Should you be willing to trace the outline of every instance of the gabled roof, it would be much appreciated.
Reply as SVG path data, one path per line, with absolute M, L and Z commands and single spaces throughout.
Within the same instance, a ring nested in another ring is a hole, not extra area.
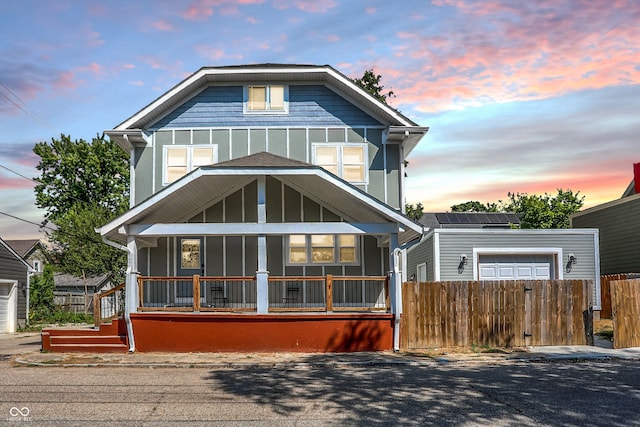
M 27 258 L 36 248 L 40 243 L 40 239 L 30 239 L 28 240 L 5 240 L 6 243 L 19 255 L 23 258 Z
M 244 84 L 258 81 L 263 83 L 276 82 L 317 83 L 325 85 L 365 111 L 373 117 L 389 126 L 389 140 L 401 140 L 405 146 L 405 154 L 409 153 L 426 133 L 429 128 L 420 126 L 385 103 L 381 102 L 354 83 L 345 75 L 328 65 L 255 64 L 247 65 L 212 67 L 203 67 L 111 130 L 105 130 L 106 134 L 128 152 L 131 144 L 146 143 L 147 136 L 145 130 L 167 114 L 210 85 Z
M 29 272 L 34 272 L 34 270 L 17 252 L 9 245 L 3 240 L 0 237 L 0 245 L 6 248 L 11 254 L 13 256 L 24 265 Z
M 150 197 L 124 214 L 97 230 L 101 235 L 116 241 L 124 241 L 125 237 L 118 232 L 121 227 L 134 224 L 183 223 L 200 211 L 253 181 L 259 176 L 271 176 L 304 194 L 313 195 L 317 201 L 337 213 L 356 222 L 367 223 L 395 223 L 402 229 L 399 235 L 400 244 L 405 243 L 422 235 L 422 226 L 374 197 L 318 166 L 285 158 L 268 153 L 259 153 L 253 155 L 209 166 L 200 167 Z
M 101 275 L 88 277 L 84 278 L 68 274 L 60 273 L 54 273 L 54 283 L 56 288 L 75 288 L 84 291 L 85 286 L 90 289 L 97 290 L 108 284 L 111 277 L 111 273 L 105 273 Z

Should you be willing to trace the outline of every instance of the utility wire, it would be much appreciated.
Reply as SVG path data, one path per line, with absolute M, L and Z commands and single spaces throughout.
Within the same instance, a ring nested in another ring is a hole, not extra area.
M 38 181 L 32 178 L 27 177 L 1 164 L 0 163 L 0 168 L 2 168 L 19 176 L 27 180 L 31 181 L 35 183 L 39 183 Z

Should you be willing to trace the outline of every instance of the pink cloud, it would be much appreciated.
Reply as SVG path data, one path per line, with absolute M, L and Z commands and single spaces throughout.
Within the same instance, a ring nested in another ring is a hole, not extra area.
M 326 38 L 327 41 L 333 43 L 338 42 L 340 41 L 340 37 L 336 35 L 328 35 Z
M 420 32 L 403 31 L 396 35 L 412 46 L 400 45 L 395 48 L 394 56 L 400 58 L 409 56 L 415 65 L 413 69 L 404 64 L 405 73 L 393 87 L 400 101 L 415 105 L 419 111 L 438 111 L 494 102 L 540 99 L 588 89 L 596 89 L 613 85 L 637 84 L 640 80 L 640 64 L 637 47 L 640 43 L 640 29 L 633 18 L 620 19 L 621 15 L 631 17 L 640 15 L 640 3 L 621 0 L 613 5 L 603 1 L 581 2 L 579 6 L 569 8 L 555 2 L 546 2 L 542 8 L 536 3 L 519 3 L 517 9 L 497 1 L 484 2 L 453 0 L 435 0 L 434 5 L 455 7 L 470 15 L 464 18 L 468 22 L 460 31 L 443 36 L 427 36 Z M 616 26 L 611 29 L 611 22 L 616 22 Z
M 227 57 L 224 50 L 205 45 L 198 45 L 194 47 L 195 51 L 201 56 L 207 59 L 212 60 L 217 60 Z
M 169 22 L 163 19 L 161 19 L 152 23 L 153 28 L 154 28 L 159 31 L 175 31 L 175 27 Z
M 286 0 L 274 0 L 274 6 L 279 9 L 287 9 L 292 7 L 308 13 L 325 13 L 329 10 L 337 6 L 337 2 L 334 0 L 292 0 L 294 1 Z
M 365 8 L 365 13 L 369 15 L 375 15 L 377 12 L 377 8 L 373 7 L 369 7 Z
M 87 46 L 92 47 L 96 47 L 104 44 L 104 41 L 99 33 L 91 30 L 87 36 Z
M 212 4 L 213 2 L 205 0 L 198 0 L 193 2 L 183 11 L 181 15 L 184 19 L 188 20 L 203 21 L 208 19 L 214 13 Z
M 57 79 L 53 81 L 52 86 L 55 90 L 73 90 L 85 82 L 82 80 L 77 80 L 74 72 L 71 71 L 61 72 Z
M 31 182 L 19 177 L 15 178 L 11 177 L 7 177 L 0 174 L 0 190 L 14 190 L 33 189 L 36 183 Z M 2 171 L 3 174 L 6 171 Z
M 136 86 L 144 86 L 144 82 L 140 80 L 135 80 L 137 81 L 131 81 L 127 82 L 131 85 Z

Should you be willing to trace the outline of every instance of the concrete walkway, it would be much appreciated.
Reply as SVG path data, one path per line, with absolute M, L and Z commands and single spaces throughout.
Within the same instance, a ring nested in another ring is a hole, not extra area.
M 494 349 L 490 352 L 446 352 L 439 351 L 399 353 L 387 352 L 351 353 L 194 353 L 142 353 L 120 354 L 70 353 L 40 353 L 39 333 L 20 334 L 0 335 L 0 360 L 10 360 L 17 365 L 28 366 L 84 366 L 91 367 L 104 366 L 199 367 L 218 369 L 230 369 L 242 367 L 280 368 L 284 369 L 322 366 L 337 367 L 375 365 L 465 363 L 503 363 L 531 361 L 578 360 L 640 360 L 640 348 L 612 349 L 609 341 L 597 340 L 597 346 L 547 346 L 508 350 Z

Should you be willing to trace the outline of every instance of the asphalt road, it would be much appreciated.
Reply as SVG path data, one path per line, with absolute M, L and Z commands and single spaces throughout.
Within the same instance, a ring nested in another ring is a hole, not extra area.
M 289 426 L 324 425 L 466 425 L 517 426 L 540 425 L 596 425 L 619 426 L 640 425 L 640 361 L 543 362 L 465 363 L 424 363 L 413 365 L 393 365 L 313 367 L 313 356 L 309 356 L 309 366 L 294 368 L 237 367 L 230 369 L 127 367 L 77 368 L 13 366 L 6 355 L 0 362 L 0 425 L 59 426 L 138 425 L 142 426 L 207 425 Z M 17 351 L 30 346 L 26 339 L 22 347 L 15 345 Z

